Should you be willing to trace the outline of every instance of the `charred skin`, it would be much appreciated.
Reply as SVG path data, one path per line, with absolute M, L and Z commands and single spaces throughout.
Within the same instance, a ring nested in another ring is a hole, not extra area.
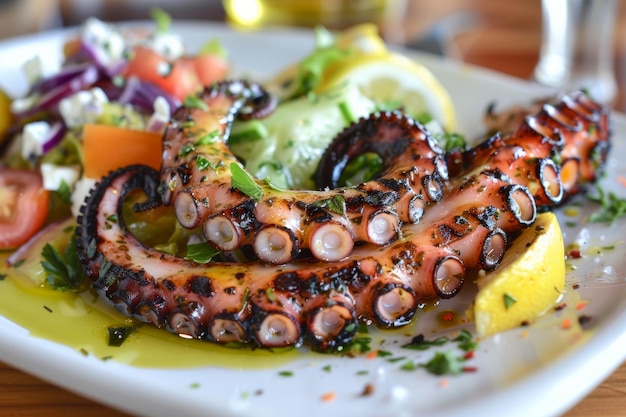
M 272 265 L 271 261 L 198 263 L 161 253 L 140 243 L 125 227 L 121 206 L 131 190 L 142 189 L 147 199 L 136 208 L 143 211 L 169 199 L 163 197 L 163 181 L 179 169 L 173 162 L 180 152 L 169 153 L 160 173 L 144 166 L 131 166 L 111 173 L 98 184 L 87 199 L 78 220 L 77 243 L 80 259 L 95 288 L 123 313 L 183 336 L 221 343 L 240 342 L 263 347 L 295 346 L 305 343 L 320 351 L 334 350 L 352 341 L 359 321 L 372 322 L 383 328 L 399 327 L 410 322 L 421 302 L 457 295 L 469 271 L 496 269 L 514 235 L 534 222 L 538 207 L 552 207 L 579 190 L 584 183 L 594 180 L 608 150 L 609 124 L 606 111 L 582 95 L 573 95 L 527 119 L 514 132 L 495 137 L 467 152 L 444 155 L 421 126 L 397 113 L 375 114 L 346 129 L 337 141 L 350 141 L 350 146 L 334 143 L 328 149 L 339 159 L 348 160 L 364 152 L 377 152 L 386 159 L 380 178 L 356 186 L 319 191 L 277 190 L 255 179 L 265 192 L 257 202 L 232 187 L 230 171 L 216 169 L 205 191 L 201 188 L 206 181 L 190 182 L 194 190 L 216 200 L 204 222 L 235 236 L 240 245 L 254 245 L 256 239 L 283 239 L 292 245 L 288 256 Z M 383 215 L 382 226 L 397 218 L 397 233 L 385 243 L 367 241 L 356 234 L 356 215 L 373 219 Z M 331 262 L 319 256 L 302 257 L 297 251 L 311 246 L 311 234 L 327 232 L 336 246 L 349 248 L 342 257 Z M 228 127 L 224 127 L 219 141 L 193 148 L 184 163 L 210 156 L 216 164 L 233 160 L 226 146 Z M 178 140 L 190 140 L 190 132 L 178 125 L 175 141 L 169 132 L 164 137 L 174 150 Z M 565 185 L 563 170 L 569 160 L 575 160 L 575 182 Z M 207 104 L 222 102 L 214 94 L 231 94 L 223 87 L 204 93 Z M 187 121 L 198 122 L 207 110 L 180 110 Z M 246 97 L 241 104 L 223 106 L 212 118 L 233 114 L 233 106 L 251 106 Z M 325 203 L 337 198 L 345 205 L 340 213 Z M 171 200 L 188 189 L 171 187 Z
M 333 349 L 348 343 L 354 334 L 358 320 L 373 321 L 384 327 L 396 327 L 408 323 L 415 312 L 419 302 L 428 299 L 453 296 L 460 289 L 465 273 L 463 263 L 453 250 L 440 242 L 433 246 L 429 236 L 436 236 L 439 225 L 433 224 L 433 230 L 415 234 L 413 238 L 396 242 L 388 248 L 382 249 L 368 245 L 355 249 L 347 259 L 333 263 L 310 259 L 297 260 L 279 267 L 259 262 L 241 263 L 215 262 L 200 264 L 159 252 L 142 244 L 127 229 L 123 221 L 122 205 L 128 194 L 137 189 L 145 191 L 146 201 L 137 209 L 145 209 L 159 203 L 158 189 L 159 173 L 145 166 L 131 166 L 114 172 L 103 179 L 88 197 L 78 220 L 77 245 L 80 259 L 95 289 L 112 302 L 120 312 L 183 336 L 224 343 L 236 341 L 267 347 L 298 345 L 305 340 L 319 350 Z M 468 230 L 463 230 L 448 241 L 458 241 Z M 480 216 L 469 215 L 477 226 Z

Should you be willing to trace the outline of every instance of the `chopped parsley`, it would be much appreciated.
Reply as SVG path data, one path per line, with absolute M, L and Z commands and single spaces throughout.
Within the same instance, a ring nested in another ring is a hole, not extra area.
M 108 328 L 108 345 L 114 347 L 120 347 L 135 330 L 135 326 L 112 326 Z
M 42 259 L 41 264 L 46 275 L 47 282 L 53 289 L 78 291 L 85 281 L 86 276 L 80 263 L 74 241 L 71 239 L 65 250 L 63 255 L 53 246 L 49 244 L 45 245 L 42 251 Z
M 197 146 L 209 144 L 213 143 L 217 140 L 219 139 L 219 131 L 216 129 L 202 136 L 196 141 L 195 145 Z
M 425 339 L 425 337 L 421 334 L 415 337 L 407 344 L 400 346 L 406 349 L 417 350 L 426 350 L 431 347 L 444 345 L 451 340 L 448 337 L 444 336 L 439 337 L 431 341 Z
M 461 356 L 457 356 L 451 351 L 439 351 L 435 353 L 431 359 L 424 363 L 420 363 L 410 360 L 405 361 L 405 357 L 391 358 L 386 360 L 390 362 L 397 362 L 404 361 L 400 367 L 401 370 L 410 371 L 422 368 L 435 375 L 458 374 L 467 371 L 472 371 L 476 368 L 468 368 L 464 367 L 463 363 L 473 357 L 473 351 L 477 348 L 478 344 L 474 341 L 470 332 L 462 329 L 460 335 L 451 340 L 445 336 L 439 337 L 431 341 L 425 339 L 423 335 L 419 335 L 413 338 L 411 342 L 402 346 L 404 348 L 416 350 L 425 350 L 431 347 L 441 346 L 449 342 L 453 342 L 457 343 L 458 348 L 468 353 Z
M 208 110 L 208 106 L 206 102 L 201 98 L 197 95 L 192 94 L 186 97 L 183 103 L 185 107 L 190 108 L 196 108 L 201 110 L 206 111 Z
M 460 335 L 453 339 L 453 342 L 457 342 L 460 349 L 467 352 L 475 350 L 478 346 L 477 342 L 473 340 L 472 334 L 468 330 L 462 329 Z
M 343 196 L 339 195 L 335 195 L 329 198 L 320 200 L 310 204 L 315 207 L 323 208 L 333 213 L 340 215 L 344 215 L 346 210 L 345 205 L 345 200 Z
M 516 298 L 507 293 L 503 294 L 503 300 L 505 308 L 508 309 L 517 302 Z
M 215 168 L 213 164 L 205 157 L 201 155 L 197 155 L 196 158 L 196 163 L 200 172 L 208 169 L 211 168 Z
M 612 224 L 617 218 L 626 216 L 626 199 L 620 198 L 613 192 L 606 192 L 601 186 L 597 185 L 596 188 L 598 195 L 594 196 L 587 195 L 587 199 L 588 199 L 601 205 L 601 211 L 590 214 L 590 222 L 595 223 L 605 223 Z
M 59 196 L 63 202 L 69 205 L 71 205 L 71 196 L 72 192 L 69 186 L 66 181 L 62 179 L 58 189 L 57 188 L 57 192 Z
M 466 358 L 455 356 L 451 351 L 445 351 L 443 352 L 437 352 L 429 361 L 422 365 L 428 372 L 439 376 L 449 374 L 460 374 L 463 370 L 463 363 Z

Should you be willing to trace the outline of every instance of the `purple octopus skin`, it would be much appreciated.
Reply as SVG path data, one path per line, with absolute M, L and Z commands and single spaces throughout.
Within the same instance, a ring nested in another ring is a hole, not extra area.
M 468 273 L 496 269 L 512 238 L 534 222 L 538 206 L 549 207 L 560 203 L 568 193 L 577 192 L 581 183 L 594 180 L 598 167 L 607 153 L 610 125 L 606 111 L 582 95 L 574 94 L 535 116 L 528 117 L 514 133 L 492 138 L 471 150 L 443 155 L 423 127 L 398 113 L 383 113 L 370 116 L 347 129 L 340 138 L 357 137 L 345 151 L 347 160 L 361 153 L 393 148 L 393 137 L 398 137 L 400 149 L 417 149 L 416 153 L 395 151 L 383 155 L 387 160 L 380 178 L 355 186 L 318 191 L 278 190 L 254 178 L 264 195 L 256 200 L 232 187 L 230 170 L 218 167 L 207 188 L 235 196 L 208 217 L 223 216 L 230 222 L 241 222 L 242 215 L 250 225 L 243 239 L 248 245 L 270 224 L 258 221 L 258 205 L 282 205 L 283 212 L 294 213 L 292 206 L 307 206 L 330 198 L 343 199 L 347 208 L 352 195 L 376 199 L 375 209 L 394 214 L 400 219 L 397 236 L 385 244 L 339 242 L 351 248 L 343 258 L 332 262 L 316 257 L 293 256 L 279 266 L 263 260 L 244 262 L 210 262 L 203 264 L 161 253 L 139 242 L 126 228 L 121 207 L 129 192 L 140 188 L 147 198 L 136 210 L 145 210 L 160 204 L 163 174 L 142 165 L 123 168 L 102 179 L 87 198 L 78 221 L 77 240 L 78 255 L 95 288 L 125 314 L 183 336 L 223 343 L 241 342 L 264 347 L 290 346 L 305 343 L 320 351 L 335 350 L 353 340 L 359 322 L 373 323 L 386 329 L 409 324 L 420 304 L 435 299 L 452 297 L 458 293 Z M 324 204 L 316 204 L 313 209 L 294 212 L 297 221 L 279 224 L 285 228 L 311 218 L 340 215 Z M 234 162 L 223 137 L 195 154 Z M 561 161 L 577 160 L 577 183 L 567 188 L 561 181 Z M 408 213 L 407 201 L 416 196 L 425 201 L 415 222 Z M 197 122 L 211 110 L 184 110 L 185 120 Z M 379 199 L 380 190 L 400 190 L 404 198 Z M 368 143 L 379 137 L 386 137 L 381 148 Z M 336 152 L 342 146 L 332 143 L 328 152 Z M 183 128 L 178 138 L 188 138 L 188 132 Z M 436 177 L 436 187 L 423 178 Z M 424 165 L 412 166 L 411 161 L 424 161 Z M 233 114 L 227 106 L 220 112 Z M 213 98 L 215 91 L 202 93 Z M 219 117 L 211 114 L 204 120 Z

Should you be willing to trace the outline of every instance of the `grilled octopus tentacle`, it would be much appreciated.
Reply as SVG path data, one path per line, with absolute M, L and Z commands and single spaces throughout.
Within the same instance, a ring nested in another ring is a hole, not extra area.
M 390 171 L 377 180 L 354 187 L 331 189 L 316 192 L 300 190 L 277 190 L 265 181 L 250 178 L 263 191 L 260 197 L 250 196 L 234 186 L 231 164 L 241 165 L 227 147 L 229 128 L 235 115 L 250 104 L 271 102 L 257 85 L 221 83 L 199 94 L 201 105 L 179 108 L 164 135 L 164 157 L 161 172 L 162 201 L 167 205 L 173 200 L 178 220 L 189 229 L 201 226 L 207 241 L 220 250 L 229 251 L 251 244 L 257 257 L 266 262 L 277 264 L 289 262 L 307 248 L 315 258 L 326 261 L 337 261 L 349 255 L 357 241 L 383 246 L 398 238 L 401 222 L 417 222 L 425 206 L 439 200 L 447 174 L 443 152 L 424 128 L 409 118 L 398 113 L 375 114 L 341 134 L 346 137 L 357 134 L 361 141 L 385 157 Z
M 212 262 L 200 264 L 159 252 L 142 244 L 127 230 L 121 210 L 127 195 L 136 188 L 144 191 L 147 200 L 136 207 L 144 210 L 158 204 L 164 174 L 139 165 L 121 169 L 104 178 L 88 196 L 78 221 L 77 246 L 82 263 L 95 288 L 124 313 L 184 336 L 224 343 L 236 341 L 269 347 L 297 345 L 306 341 L 319 350 L 335 349 L 353 340 L 357 321 L 373 322 L 382 327 L 399 327 L 411 321 L 419 304 L 431 299 L 452 297 L 460 291 L 468 271 L 496 269 L 510 241 L 522 229 L 533 223 L 538 209 L 554 206 L 595 178 L 609 146 L 610 125 L 606 111 L 582 95 L 574 94 L 528 118 L 516 130 L 494 136 L 472 150 L 442 156 L 429 134 L 405 117 L 394 113 L 376 114 L 347 129 L 360 139 L 352 140 L 348 159 L 361 153 L 379 150 L 389 159 L 380 178 L 356 186 L 320 191 L 280 190 L 256 180 L 264 195 L 256 201 L 232 187 L 230 171 L 222 165 L 231 158 L 223 138 L 211 145 L 199 144 L 196 157 L 205 155 L 216 163 L 209 181 L 199 180 L 194 190 L 212 199 L 214 195 L 202 185 L 224 198 L 204 221 L 204 234 L 228 248 L 250 244 L 258 254 L 269 247 L 269 262 L 281 263 L 279 268 L 267 262 Z M 385 223 L 398 221 L 397 235 L 385 243 L 354 244 L 354 239 L 363 240 L 368 228 L 385 230 Z M 566 186 L 565 168 L 574 169 L 577 180 Z M 198 122 L 207 110 L 190 110 L 190 121 Z M 315 255 L 310 258 L 295 258 L 297 251 L 306 247 Z M 168 178 L 178 175 L 179 169 L 165 161 Z M 390 132 L 399 137 L 398 152 L 383 151 L 394 147 Z M 369 225 L 358 224 L 361 218 L 370 218 Z M 186 126 L 179 134 L 190 139 Z M 350 140 L 345 131 L 340 140 Z M 381 148 L 371 142 L 380 139 Z
M 80 259 L 95 288 L 113 303 L 122 312 L 184 336 L 223 342 L 237 340 L 269 347 L 300 344 L 304 337 L 320 349 L 334 348 L 347 343 L 354 334 L 357 319 L 375 321 L 386 328 L 406 324 L 415 312 L 420 300 L 451 296 L 457 293 L 462 283 L 465 272 L 462 262 L 455 253 L 444 246 L 435 247 L 419 236 L 430 236 L 432 232 L 414 233 L 414 240 L 399 242 L 384 250 L 368 246 L 356 248 L 348 259 L 331 264 L 320 261 L 301 260 L 277 268 L 266 264 L 214 262 L 200 264 L 159 252 L 142 244 L 127 229 L 123 220 L 122 206 L 127 195 L 136 188 L 143 189 L 151 202 L 157 198 L 158 172 L 143 166 L 131 166 L 114 172 L 100 182 L 87 199 L 78 221 L 77 244 Z

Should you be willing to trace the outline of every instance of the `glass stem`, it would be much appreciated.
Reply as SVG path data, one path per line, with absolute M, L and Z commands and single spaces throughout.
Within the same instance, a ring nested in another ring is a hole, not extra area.
M 541 83 L 560 89 L 586 89 L 595 99 L 608 103 L 615 99 L 617 91 L 614 64 L 614 27 L 618 2 L 614 0 L 542 0 L 543 26 L 543 37 L 539 60 L 534 73 L 535 79 Z

